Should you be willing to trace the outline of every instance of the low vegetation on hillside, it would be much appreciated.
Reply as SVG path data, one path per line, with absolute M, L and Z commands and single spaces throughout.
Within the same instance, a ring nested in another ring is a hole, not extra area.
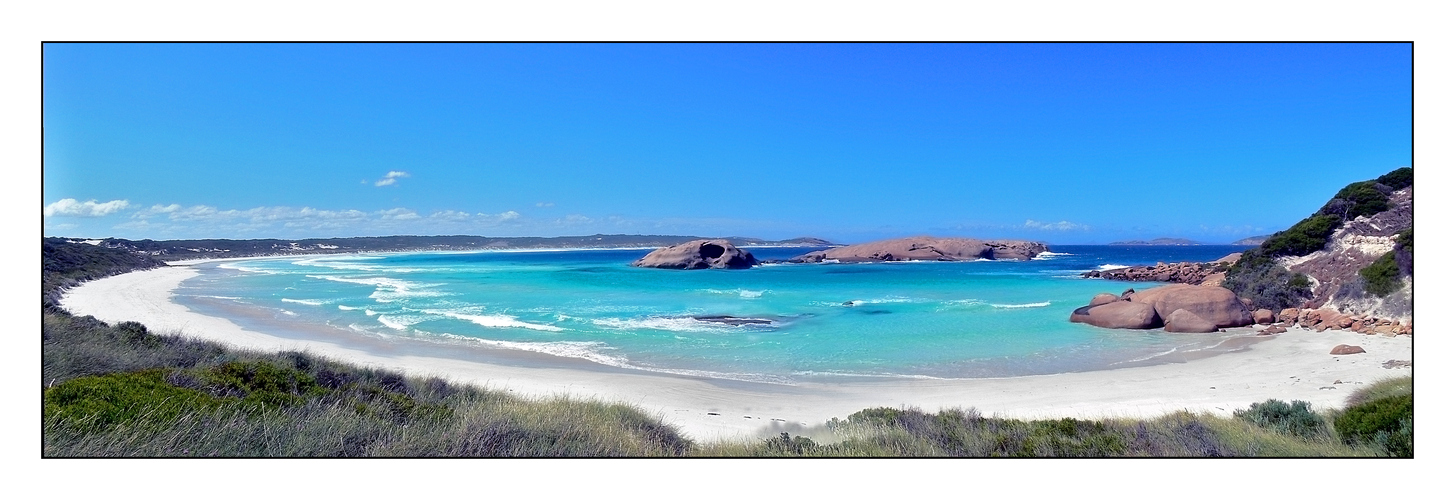
M 62 290 L 77 283 L 139 269 L 145 269 L 166 265 L 161 261 L 145 255 L 84 244 L 69 243 L 59 238 L 42 238 L 42 280 L 41 287 L 43 310 L 55 310 Z
M 1277 263 L 1277 258 L 1305 256 L 1323 249 L 1335 231 L 1345 222 L 1361 216 L 1370 216 L 1388 209 L 1389 193 L 1413 185 L 1413 169 L 1404 166 L 1373 180 L 1352 183 L 1342 189 L 1317 212 L 1302 220 L 1286 230 L 1273 234 L 1258 247 L 1244 252 L 1240 259 L 1227 273 L 1222 285 L 1240 296 L 1253 300 L 1255 307 L 1273 310 L 1300 306 L 1303 302 L 1312 298 L 1311 283 L 1307 276 L 1291 272 Z M 1371 271 L 1378 287 L 1389 287 L 1388 268 L 1381 267 Z
M 1363 289 L 1367 293 L 1380 297 L 1385 297 L 1399 289 L 1402 285 L 1402 278 L 1413 274 L 1413 228 L 1400 233 L 1396 238 L 1395 248 L 1364 268 L 1359 271 Z

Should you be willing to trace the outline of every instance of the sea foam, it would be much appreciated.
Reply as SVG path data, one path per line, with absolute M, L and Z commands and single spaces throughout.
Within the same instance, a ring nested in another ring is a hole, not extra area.
M 436 314 L 467 321 L 489 328 L 522 328 L 543 331 L 559 332 L 565 329 L 552 325 L 531 323 L 518 320 L 516 317 L 502 314 L 484 315 L 466 314 L 450 311 L 425 310 L 425 313 Z
M 767 324 L 753 324 L 735 325 L 716 322 L 699 320 L 692 317 L 682 317 L 651 316 L 643 318 L 603 318 L 590 320 L 594 325 L 606 328 L 622 330 L 651 329 L 678 332 L 724 332 L 741 331 L 745 329 L 759 329 L 776 327 L 777 323 Z
M 991 304 L 991 307 L 1003 309 L 1013 309 L 1030 308 L 1047 307 L 1052 303 L 1046 300 L 1045 302 L 1041 302 L 1022 304 Z
M 280 298 L 282 302 L 303 304 L 305 305 L 320 306 L 324 305 L 324 302 L 320 300 L 298 299 L 284 298 Z

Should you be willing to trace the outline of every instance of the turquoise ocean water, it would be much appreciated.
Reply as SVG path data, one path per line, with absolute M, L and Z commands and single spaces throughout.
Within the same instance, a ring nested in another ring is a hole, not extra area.
M 1156 285 L 1080 279 L 1078 273 L 1108 266 L 1213 260 L 1246 247 L 1218 246 L 1147 247 L 1057 246 L 1031 262 L 1008 261 L 766 265 L 747 270 L 685 271 L 631 268 L 628 264 L 649 250 L 597 250 L 308 256 L 209 263 L 177 290 L 176 301 L 204 314 L 231 318 L 248 327 L 279 333 L 324 327 L 346 334 L 388 339 L 402 337 L 459 345 L 463 341 L 496 348 L 528 350 L 626 368 L 752 381 L 845 380 L 862 377 L 968 378 L 1040 374 L 1103 369 L 1159 360 L 1159 355 L 1207 348 L 1231 334 L 1181 334 L 1152 331 L 1106 330 L 1068 322 L 1068 316 L 1095 294 Z M 813 248 L 749 248 L 760 259 L 792 257 Z M 712 320 L 725 315 L 751 322 Z

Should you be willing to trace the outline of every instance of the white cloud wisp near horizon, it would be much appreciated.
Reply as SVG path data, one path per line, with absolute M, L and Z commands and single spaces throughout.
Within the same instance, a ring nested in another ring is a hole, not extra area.
M 1028 219 L 1023 226 L 1030 229 L 1045 230 L 1065 231 L 1076 230 L 1089 230 L 1090 226 L 1078 224 L 1063 220 L 1059 222 L 1049 223 Z
M 88 217 L 102 217 L 125 209 L 131 204 L 126 200 L 115 200 L 99 203 L 95 199 L 82 202 L 72 198 L 65 198 L 45 206 L 43 210 L 44 217 L 63 216 Z
M 302 237 L 415 234 L 440 234 L 477 232 L 521 225 L 523 217 L 519 212 L 510 210 L 496 214 L 476 213 L 452 210 L 435 211 L 426 216 L 414 210 L 400 207 L 370 211 L 352 209 L 336 210 L 275 206 L 246 209 L 222 209 L 206 205 L 182 206 L 178 204 L 162 205 L 158 204 L 131 213 L 128 221 L 112 227 L 132 232 L 174 238 L 221 237 L 268 237 L 283 236 Z

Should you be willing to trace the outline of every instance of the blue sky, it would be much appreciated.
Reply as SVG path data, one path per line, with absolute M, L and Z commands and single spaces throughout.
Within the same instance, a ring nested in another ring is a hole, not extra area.
M 1215 243 L 1281 230 L 1319 208 L 1340 186 L 1412 164 L 1412 56 L 1408 44 L 1164 44 L 534 45 L 49 44 L 44 47 L 44 232 L 50 236 L 149 238 L 291 238 L 418 234 L 537 236 L 625 233 L 782 238 L 813 235 L 844 242 L 917 234 L 1029 239 L 1068 244 L 1175 236 Z

